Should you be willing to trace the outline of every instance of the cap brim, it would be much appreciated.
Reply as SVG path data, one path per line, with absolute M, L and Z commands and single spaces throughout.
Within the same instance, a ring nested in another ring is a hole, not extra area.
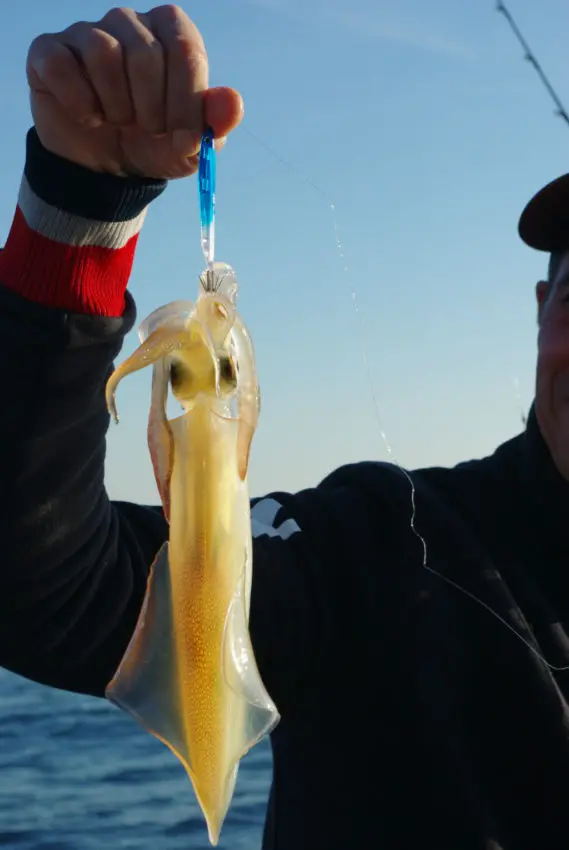
M 538 250 L 549 252 L 562 251 L 569 248 L 569 173 L 549 183 L 532 198 L 523 211 L 519 221 L 518 229 L 520 237 L 529 246 Z

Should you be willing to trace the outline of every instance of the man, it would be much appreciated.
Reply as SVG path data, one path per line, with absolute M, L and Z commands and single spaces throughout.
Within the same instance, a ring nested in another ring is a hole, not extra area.
M 427 569 L 421 540 L 410 528 L 410 483 L 388 464 L 362 463 L 337 470 L 316 488 L 296 494 L 279 493 L 253 503 L 255 571 L 250 629 L 262 676 L 283 717 L 273 736 L 274 776 L 264 841 L 265 850 L 418 850 L 566 850 L 569 846 L 569 639 L 566 631 L 569 601 L 569 174 L 540 192 L 521 216 L 520 233 L 527 244 L 551 254 L 549 279 L 538 284 L 539 338 L 536 402 L 526 431 L 483 460 L 414 472 L 417 530 L 427 544 Z M 161 509 L 108 501 L 103 482 L 107 417 L 102 389 L 134 316 L 133 301 L 125 292 L 144 211 L 171 179 L 193 173 L 203 124 L 211 124 L 217 137 L 227 136 L 241 119 L 241 100 L 233 89 L 207 89 L 207 60 L 199 34 L 181 9 L 164 5 L 144 15 L 115 9 L 94 25 L 83 23 L 33 42 L 27 62 L 35 127 L 28 135 L 26 169 L 14 222 L 0 261 L 0 365 L 5 408 L 0 427 L 2 569 L 0 573 L 0 664 L 50 686 L 102 696 L 125 650 L 140 611 L 149 567 L 168 530 Z

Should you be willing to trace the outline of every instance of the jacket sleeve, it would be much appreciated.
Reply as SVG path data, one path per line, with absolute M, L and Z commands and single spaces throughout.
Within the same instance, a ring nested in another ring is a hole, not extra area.
M 0 373 L 3 401 L 0 423 L 0 538 L 0 665 L 49 686 L 101 696 L 118 665 L 134 629 L 143 600 L 149 568 L 168 531 L 161 509 L 109 500 L 104 485 L 105 441 L 109 420 L 104 401 L 104 387 L 112 365 L 135 318 L 134 304 L 125 290 L 144 210 L 164 186 L 97 175 L 52 157 L 33 136 L 28 139 L 28 157 L 17 211 L 5 249 L 0 254 Z M 337 631 L 338 600 L 345 602 L 339 547 L 347 552 L 348 540 L 338 541 L 346 505 L 355 498 L 340 486 L 326 486 L 295 495 L 277 494 L 253 502 L 254 570 L 250 623 L 256 657 L 265 683 L 281 711 L 327 652 Z
M 148 204 L 165 189 L 164 181 L 128 180 L 93 173 L 45 151 L 33 129 L 28 135 L 26 163 L 17 206 L 8 240 L 0 255 L 0 377 L 3 401 L 0 422 L 0 665 L 44 684 L 101 695 L 131 635 L 143 597 L 149 564 L 167 532 L 161 510 L 110 504 L 104 488 L 105 441 L 108 419 L 104 401 L 104 385 L 127 332 L 136 318 L 133 303 L 126 291 L 137 241 Z
M 157 549 L 166 536 L 166 524 L 160 510 L 109 503 L 104 487 L 105 437 L 109 419 L 104 404 L 104 384 L 123 337 L 133 318 L 131 303 L 121 318 L 107 319 L 69 314 L 30 303 L 5 289 L 0 292 L 0 371 L 4 410 L 0 422 L 1 512 L 2 561 L 0 567 L 0 664 L 36 681 L 62 688 L 100 695 L 115 670 L 135 625 L 144 593 L 147 572 Z

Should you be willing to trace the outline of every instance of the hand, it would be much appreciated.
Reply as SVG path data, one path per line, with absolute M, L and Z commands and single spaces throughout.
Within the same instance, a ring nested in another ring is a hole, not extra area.
M 165 4 L 143 14 L 122 8 L 113 9 L 96 23 L 78 22 L 60 33 L 40 35 L 31 45 L 27 61 L 27 74 L 31 92 L 31 106 L 36 129 L 43 144 L 50 151 L 93 170 L 123 176 L 133 175 L 169 179 L 186 176 L 196 171 L 201 137 L 205 125 L 212 126 L 219 150 L 225 137 L 242 119 L 243 107 L 239 94 L 231 88 L 208 89 L 208 61 L 203 41 L 197 28 L 179 7 Z

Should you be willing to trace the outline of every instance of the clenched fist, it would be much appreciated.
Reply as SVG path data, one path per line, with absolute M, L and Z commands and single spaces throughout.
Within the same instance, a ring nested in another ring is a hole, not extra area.
M 208 61 L 203 41 L 197 28 L 179 7 L 165 4 L 143 14 L 126 8 L 112 9 L 97 23 L 79 22 L 59 33 L 40 35 L 31 45 L 27 61 L 33 119 L 42 144 L 52 152 L 94 170 L 122 176 L 132 175 L 171 179 L 189 175 L 196 170 L 201 135 L 205 126 L 211 126 L 220 146 L 223 139 L 241 120 L 243 109 L 240 95 L 231 88 L 208 89 Z

